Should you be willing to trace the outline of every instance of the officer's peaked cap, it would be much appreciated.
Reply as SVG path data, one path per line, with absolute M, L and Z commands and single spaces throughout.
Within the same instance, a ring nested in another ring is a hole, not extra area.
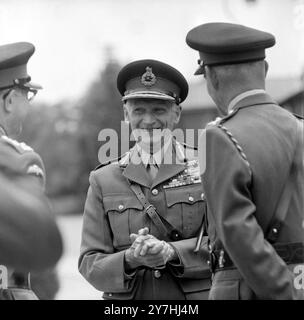
M 146 59 L 132 62 L 123 67 L 119 73 L 117 79 L 117 88 L 123 97 L 122 100 L 135 99 L 141 98 L 146 99 L 158 99 L 170 101 L 174 101 L 178 104 L 186 99 L 188 92 L 188 83 L 182 74 L 172 66 L 156 60 Z
M 23 86 L 35 89 L 41 89 L 41 86 L 30 82 L 31 79 L 27 72 L 27 64 L 30 58 L 34 54 L 35 48 L 33 44 L 26 42 L 19 42 L 17 43 L 6 44 L 0 46 L 0 89 L 22 84 Z
M 275 44 L 275 38 L 272 34 L 252 28 L 237 24 L 216 22 L 199 25 L 188 32 L 186 39 L 187 44 L 192 48 L 199 51 L 200 57 L 199 63 L 200 67 L 195 74 L 199 74 L 203 73 L 203 65 L 218 65 L 242 63 L 261 60 L 265 59 L 265 49 L 271 47 Z

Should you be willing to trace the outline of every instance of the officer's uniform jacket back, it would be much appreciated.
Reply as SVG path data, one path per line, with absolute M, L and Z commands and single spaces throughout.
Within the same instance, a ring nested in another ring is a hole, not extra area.
M 40 271 L 52 266 L 59 258 L 62 252 L 62 247 L 61 238 L 55 222 L 51 214 L 49 204 L 44 194 L 45 180 L 45 171 L 43 163 L 39 155 L 30 147 L 24 143 L 21 143 L 6 136 L 0 127 L 0 169 L 3 174 L 11 179 L 13 183 L 7 186 L 13 188 L 11 192 L 24 197 L 24 212 L 10 210 L 9 214 L 19 220 L 21 225 L 21 229 L 25 229 L 32 217 L 37 218 L 33 221 L 39 222 L 38 229 L 31 231 L 32 236 L 27 234 L 23 234 L 21 239 L 20 234 L 10 234 L 7 239 L 14 237 L 14 246 L 0 252 L 6 257 L 1 261 L 7 261 L 8 273 L 8 287 L 28 286 L 28 274 L 24 271 Z M 27 198 L 31 199 L 37 197 L 37 208 L 33 206 L 33 212 L 26 214 L 29 209 L 26 205 Z M 0 291 L 0 299 L 11 299 L 10 289 Z M 48 243 L 55 245 L 48 253 L 45 249 L 45 247 Z M 34 235 L 41 237 L 41 241 L 34 240 Z M 3 234 L 9 234 L 10 230 L 2 230 Z M 16 252 L 20 252 L 20 259 L 15 257 Z M 18 206 L 16 204 L 12 204 L 12 209 Z M 36 212 L 40 207 L 41 205 L 41 212 Z M 29 228 L 36 228 L 34 224 Z M 3 244 L 8 243 L 4 241 Z
M 206 129 L 206 170 L 203 175 L 203 183 L 208 205 L 208 219 L 209 227 L 208 232 L 213 250 L 225 249 L 239 272 L 241 281 L 246 288 L 239 289 L 238 279 L 232 286 L 231 281 L 226 282 L 230 287 L 225 287 L 225 282 L 215 291 L 211 290 L 211 296 L 217 299 L 230 299 L 241 298 L 248 299 L 254 297 L 261 299 L 288 299 L 299 298 L 300 292 L 294 288 L 294 274 L 292 268 L 288 268 L 282 258 L 277 254 L 268 238 L 269 232 L 278 232 L 275 243 L 304 243 L 303 178 L 303 122 L 290 113 L 279 106 L 266 94 L 257 94 L 240 100 L 231 114 Z M 286 219 L 282 221 L 278 231 L 271 224 L 281 205 L 286 205 L 287 211 Z M 288 196 L 284 198 L 285 204 L 280 203 L 282 197 L 288 188 Z M 215 276 L 220 278 L 225 273 L 217 272 Z M 229 269 L 225 272 L 229 281 Z
M 134 147 L 121 160 L 101 167 L 90 174 L 90 185 L 84 211 L 81 251 L 79 262 L 79 271 L 95 288 L 104 292 L 104 298 L 115 299 L 184 299 L 184 292 L 188 293 L 194 299 L 200 297 L 207 288 L 206 279 L 209 274 L 206 258 L 207 251 L 202 250 L 197 253 L 193 253 L 196 243 L 196 237 L 200 229 L 205 205 L 202 195 L 198 164 L 197 151 L 177 143 L 175 153 L 181 154 L 180 162 L 173 164 L 162 164 L 155 178 L 151 184 L 149 176 Z M 156 272 L 148 268 L 139 269 L 132 275 L 126 274 L 124 268 L 124 251 L 132 244 L 129 237 L 130 233 L 137 233 L 139 228 L 148 227 L 152 235 L 161 240 L 169 241 L 176 250 L 180 261 L 178 265 L 171 264 L 164 270 Z M 147 199 L 156 208 L 158 213 L 182 234 L 183 240 L 173 242 L 168 238 L 162 236 L 149 217 L 144 212 L 143 207 L 130 187 L 130 182 L 140 185 Z

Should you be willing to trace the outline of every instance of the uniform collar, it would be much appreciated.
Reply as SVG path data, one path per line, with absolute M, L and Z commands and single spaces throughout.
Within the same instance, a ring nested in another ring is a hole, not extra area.
M 266 94 L 266 91 L 262 89 L 252 89 L 254 90 L 249 90 L 242 93 L 238 95 L 230 101 L 229 105 L 228 106 L 228 113 L 232 112 L 235 108 L 238 103 L 242 100 L 248 97 L 259 94 Z
M 152 154 L 151 154 L 147 152 L 138 144 L 136 144 L 136 147 L 138 152 L 145 167 L 146 168 L 148 164 L 152 162 L 152 163 L 157 165 L 158 167 L 159 168 L 164 159 L 164 155 L 167 151 L 172 142 L 172 137 L 170 137 L 166 142 L 163 148 L 162 148 L 158 151 Z
M 153 188 L 176 175 L 182 171 L 186 168 L 186 163 L 187 159 L 183 150 L 183 146 L 174 139 L 171 139 L 171 143 L 168 144 L 166 151 L 163 158 L 166 159 L 173 159 L 173 164 L 166 164 L 161 161 L 159 169 L 157 174 L 151 185 L 150 177 L 143 162 L 142 157 L 138 150 L 135 145 L 126 156 L 120 160 L 120 165 L 125 167 L 123 174 L 126 178 L 139 184 L 149 188 Z

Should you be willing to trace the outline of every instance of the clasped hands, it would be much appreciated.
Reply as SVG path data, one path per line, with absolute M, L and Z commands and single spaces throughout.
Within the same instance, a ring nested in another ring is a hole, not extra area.
M 146 227 L 139 230 L 138 234 L 130 233 L 130 238 L 132 243 L 131 247 L 126 250 L 125 255 L 125 260 L 129 268 L 134 269 L 141 266 L 146 266 L 152 268 L 159 268 L 164 267 L 167 262 L 175 259 L 176 255 L 175 251 L 171 245 L 164 241 L 158 239 L 149 233 L 149 229 Z

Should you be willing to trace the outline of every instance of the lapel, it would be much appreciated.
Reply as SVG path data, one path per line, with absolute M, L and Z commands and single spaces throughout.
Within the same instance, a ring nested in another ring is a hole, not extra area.
M 238 110 L 242 108 L 244 108 L 255 105 L 270 104 L 277 104 L 268 94 L 264 93 L 260 93 L 258 94 L 252 95 L 245 98 L 241 100 L 235 105 L 233 109 Z
M 123 160 L 127 163 L 127 165 L 123 172 L 123 176 L 132 181 L 143 186 L 150 188 L 151 183 L 150 178 L 144 165 L 142 162 L 140 157 L 135 147 L 131 149 L 127 160 Z
M 162 163 L 156 176 L 154 180 L 151 185 L 151 180 L 149 175 L 136 149 L 137 148 L 132 148 L 129 153 L 127 159 L 122 160 L 126 166 L 123 172 L 123 176 L 130 180 L 143 186 L 151 189 L 173 177 L 181 172 L 186 169 L 186 159 L 185 155 L 183 151 L 183 146 L 174 141 L 173 146 L 167 147 L 166 154 L 172 152 L 171 158 L 170 155 L 164 157 L 164 159 L 172 159 L 174 163 L 170 164 L 166 164 Z M 174 161 L 176 157 L 177 161 Z
M 173 177 L 179 173 L 186 169 L 186 158 L 184 153 L 182 149 L 183 147 L 174 140 L 173 140 L 172 144 L 168 147 L 165 154 L 164 159 L 172 159 L 173 164 L 166 164 L 162 163 L 160 166 L 159 170 L 153 182 L 152 183 L 151 188 L 153 188 L 158 185 Z M 171 153 L 171 155 L 169 154 L 168 153 Z M 167 153 L 167 157 L 166 156 Z

